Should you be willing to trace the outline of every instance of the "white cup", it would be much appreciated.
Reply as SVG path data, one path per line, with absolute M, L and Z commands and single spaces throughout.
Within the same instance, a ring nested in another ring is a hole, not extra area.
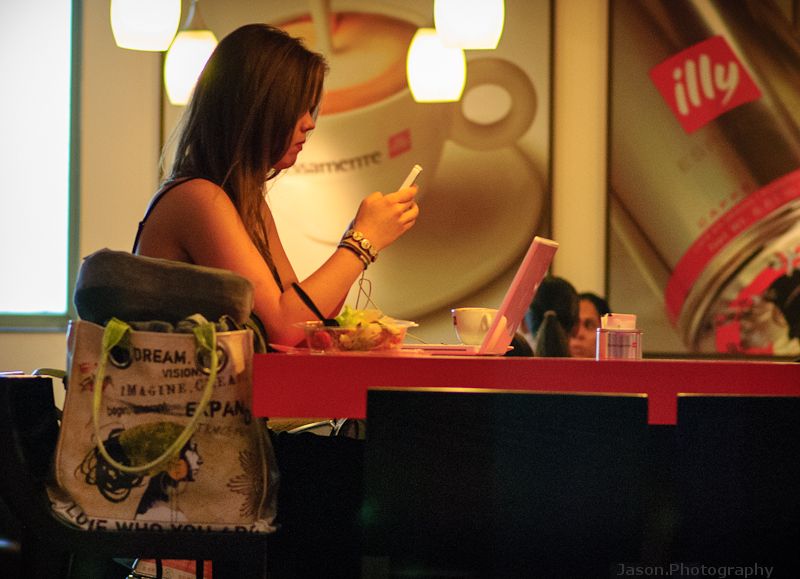
M 419 25 L 404 14 L 377 13 L 378 5 L 367 5 L 363 12 L 339 12 L 333 38 L 338 50 L 327 56 L 331 63 L 331 72 L 317 125 L 295 165 L 278 179 L 273 200 L 280 213 L 284 205 L 303 208 L 303 211 L 285 210 L 286 216 L 301 215 L 294 224 L 308 237 L 322 243 L 337 243 L 363 198 L 373 191 L 391 192 L 398 189 L 414 164 L 422 165 L 420 198 L 424 195 L 424 180 L 434 176 L 448 139 L 473 150 L 492 150 L 512 144 L 528 130 L 535 116 L 537 100 L 534 86 L 524 71 L 511 62 L 496 58 L 474 59 L 468 62 L 466 94 L 474 87 L 488 85 L 500 87 L 508 93 L 510 103 L 505 116 L 489 124 L 476 123 L 465 116 L 461 103 L 418 103 L 414 101 L 405 79 L 405 59 L 408 43 Z M 306 19 L 281 25 L 294 35 L 311 35 L 310 24 Z
M 469 345 L 480 345 L 493 322 L 498 311 L 498 309 L 478 307 L 452 308 L 451 313 L 456 334 L 462 344 Z

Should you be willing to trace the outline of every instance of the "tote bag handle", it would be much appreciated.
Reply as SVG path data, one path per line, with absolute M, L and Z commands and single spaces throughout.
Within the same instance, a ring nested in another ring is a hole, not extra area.
M 121 464 L 110 456 L 102 440 L 100 430 L 99 419 L 103 388 L 105 369 L 111 350 L 121 342 L 132 330 L 128 324 L 113 317 L 107 324 L 103 335 L 101 357 L 99 362 L 93 390 L 92 418 L 97 449 L 106 461 L 121 472 L 137 474 L 157 469 L 179 454 L 183 447 L 194 434 L 212 396 L 217 376 L 219 363 L 216 345 L 216 328 L 214 324 L 205 320 L 192 328 L 198 348 L 209 354 L 209 375 L 199 403 L 190 421 L 169 447 L 157 458 L 145 464 L 132 466 Z

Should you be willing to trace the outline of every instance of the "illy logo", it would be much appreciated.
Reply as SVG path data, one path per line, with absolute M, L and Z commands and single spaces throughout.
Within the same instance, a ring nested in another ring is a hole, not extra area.
M 723 114 L 745 103 L 760 99 L 761 92 L 728 44 L 723 36 L 715 36 L 678 53 L 651 69 L 650 76 L 653 82 L 685 131 L 690 134 Z

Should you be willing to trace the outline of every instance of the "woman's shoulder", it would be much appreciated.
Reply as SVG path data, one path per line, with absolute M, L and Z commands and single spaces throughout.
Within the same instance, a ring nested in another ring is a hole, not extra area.
M 203 178 L 189 178 L 176 183 L 167 183 L 160 189 L 161 197 L 158 202 L 170 213 L 176 212 L 190 216 L 195 216 L 207 213 L 225 213 L 226 210 L 236 212 L 233 202 L 222 188 L 213 182 Z
M 233 203 L 223 189 L 209 180 L 197 178 L 174 183 L 169 189 L 162 188 L 162 197 L 155 199 L 158 203 L 142 229 L 138 247 L 141 254 L 211 265 L 218 256 L 212 255 L 218 250 L 220 245 L 236 247 L 245 241 L 240 217 Z
M 223 196 L 227 198 L 227 194 L 220 186 L 205 178 L 186 178 L 165 182 L 161 187 L 160 192 L 164 192 L 169 197 L 175 197 L 177 196 L 202 200 L 202 198 L 213 199 L 219 196 Z
M 178 239 L 186 235 L 193 236 L 198 234 L 198 230 L 206 230 L 210 227 L 227 227 L 229 223 L 238 219 L 238 214 L 234 205 L 223 189 L 209 180 L 200 178 L 193 178 L 167 182 L 161 187 L 148 208 L 145 219 L 148 225 L 144 227 L 143 235 L 145 243 L 149 232 L 161 239 L 172 237 Z

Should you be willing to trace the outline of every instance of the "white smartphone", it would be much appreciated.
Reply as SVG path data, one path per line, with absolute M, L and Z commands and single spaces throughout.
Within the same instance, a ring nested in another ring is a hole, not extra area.
M 412 186 L 415 182 L 419 174 L 422 170 L 422 168 L 419 164 L 415 164 L 412 168 L 407 177 L 399 189 L 403 189 Z

